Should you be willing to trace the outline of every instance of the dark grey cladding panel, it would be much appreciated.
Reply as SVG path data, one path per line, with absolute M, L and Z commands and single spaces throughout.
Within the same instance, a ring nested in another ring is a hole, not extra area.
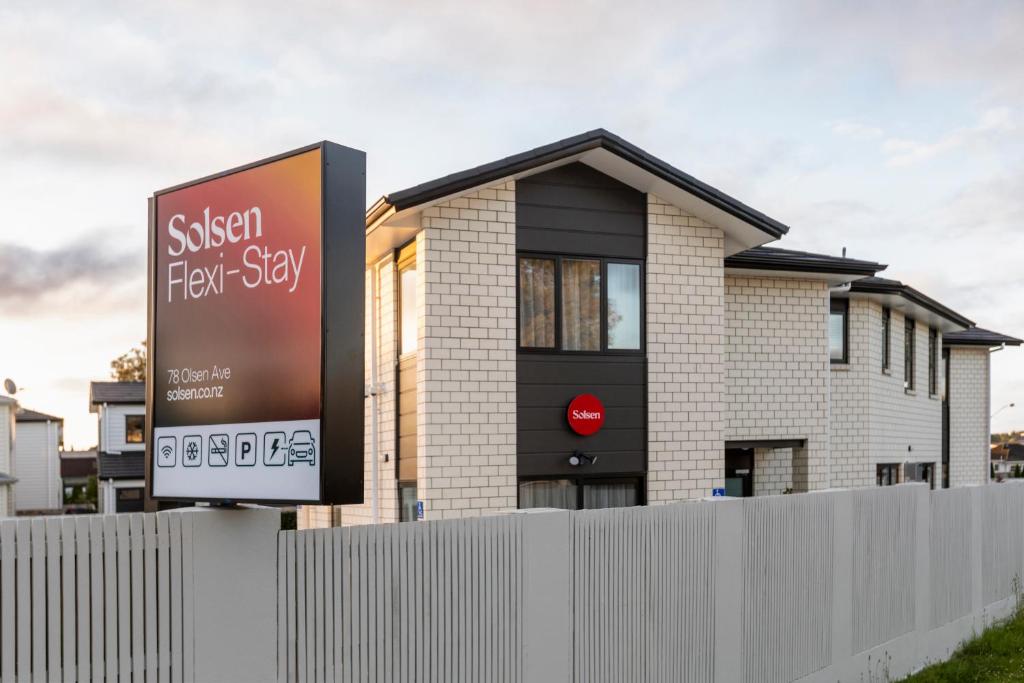
M 519 353 L 517 363 L 517 427 L 518 475 L 523 476 L 562 475 L 583 476 L 592 474 L 641 473 L 645 470 L 646 456 L 645 386 L 646 380 L 646 363 L 642 356 L 603 354 L 584 355 Z M 567 425 L 566 412 L 570 399 L 582 393 L 592 393 L 602 401 L 606 410 L 606 423 L 597 434 L 585 437 L 574 434 Z M 596 464 L 575 467 L 568 464 L 568 458 L 576 450 L 599 457 Z
M 520 179 L 516 184 L 517 250 L 627 258 L 645 258 L 646 198 L 644 194 L 579 162 Z

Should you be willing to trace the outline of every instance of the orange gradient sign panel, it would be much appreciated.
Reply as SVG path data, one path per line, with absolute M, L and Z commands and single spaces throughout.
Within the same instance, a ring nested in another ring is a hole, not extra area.
M 154 224 L 153 419 L 153 496 L 164 497 L 309 500 L 319 497 L 322 342 L 322 150 L 314 149 L 156 195 Z

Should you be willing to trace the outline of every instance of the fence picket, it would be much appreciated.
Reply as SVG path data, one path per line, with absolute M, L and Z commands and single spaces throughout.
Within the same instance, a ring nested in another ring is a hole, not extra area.
M 114 515 L 108 515 L 103 517 L 103 565 L 104 589 L 105 657 L 104 655 L 106 682 L 111 683 L 116 683 L 118 675 L 118 645 L 117 576 L 116 519 Z
M 63 518 L 61 524 L 62 621 L 63 663 L 63 680 L 68 683 L 74 683 L 78 678 L 76 661 L 77 627 L 75 616 L 76 600 L 76 565 L 75 522 L 73 518 Z
M 129 533 L 130 563 L 130 598 L 131 670 L 132 680 L 141 682 L 144 676 L 145 662 L 144 649 L 145 627 L 143 561 L 144 539 L 142 533 L 142 513 L 133 513 L 127 516 L 127 526 Z
M 46 552 L 47 586 L 46 596 L 47 606 L 47 638 L 48 660 L 47 672 L 50 680 L 62 680 L 61 615 L 61 571 L 60 566 L 61 558 L 60 545 L 62 520 L 58 518 L 46 519 Z
M 32 619 L 32 668 L 33 680 L 38 683 L 46 683 L 46 588 L 45 519 L 33 519 L 30 526 L 31 536 L 31 557 L 32 591 L 31 595 Z
M 170 571 L 170 546 L 169 515 L 165 513 L 155 514 L 156 541 L 157 603 L 158 608 L 157 625 L 157 670 L 159 683 L 170 683 L 171 647 L 170 626 L 171 622 Z
M 104 535 L 103 518 L 94 515 L 89 521 L 90 573 L 91 652 L 92 670 L 92 678 L 95 683 L 101 683 L 104 679 L 106 670 L 105 657 L 105 634 L 104 630 L 105 618 L 104 555 L 103 539 Z
M 157 600 L 156 548 L 157 550 L 156 519 L 154 515 L 142 515 L 142 528 L 144 551 L 144 575 L 145 593 L 144 597 L 145 611 L 145 634 L 144 639 L 145 679 L 146 683 L 156 683 L 158 678 L 158 662 L 157 621 L 158 615 L 163 611 Z
M 77 653 L 77 665 L 78 679 L 83 682 L 92 680 L 91 644 L 90 575 L 91 564 L 90 551 L 90 526 L 88 517 L 75 517 L 75 554 L 77 603 L 76 607 Z

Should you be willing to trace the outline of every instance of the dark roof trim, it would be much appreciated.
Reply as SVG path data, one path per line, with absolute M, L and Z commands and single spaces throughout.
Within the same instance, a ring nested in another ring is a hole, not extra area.
M 29 409 L 21 409 L 16 412 L 15 416 L 16 422 L 63 422 L 63 418 L 54 416 Z
M 725 448 L 735 448 L 739 449 L 760 448 L 776 449 L 779 448 L 799 448 L 805 446 L 806 439 L 755 439 L 753 440 L 737 440 L 731 441 L 727 440 L 724 444 Z
M 948 346 L 967 346 L 994 347 L 1003 345 L 1014 346 L 1019 346 L 1024 342 L 1020 339 L 978 327 L 972 327 L 961 332 L 950 333 L 943 336 L 943 345 Z
M 544 165 L 594 149 L 604 149 L 774 237 L 778 238 L 788 232 L 788 227 L 661 160 L 619 137 L 603 129 L 596 129 L 572 137 L 392 193 L 373 205 L 367 214 L 367 221 L 372 222 L 392 208 L 398 211 L 423 204 Z
M 899 296 L 910 302 L 964 327 L 974 327 L 974 322 L 915 289 L 896 280 L 874 277 L 868 277 L 851 283 L 850 291 L 856 293 L 866 293 L 887 294 Z
M 827 273 L 869 276 L 885 269 L 886 265 L 873 262 L 834 256 L 762 246 L 752 248 L 725 258 L 725 268 L 732 268 L 782 271 Z

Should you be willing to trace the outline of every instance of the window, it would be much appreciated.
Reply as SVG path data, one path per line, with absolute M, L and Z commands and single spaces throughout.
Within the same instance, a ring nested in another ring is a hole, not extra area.
M 936 397 L 938 393 L 938 331 L 934 328 L 930 328 L 929 331 L 929 394 Z
M 849 301 L 845 299 L 832 299 L 830 303 L 829 334 L 829 343 L 830 359 L 832 363 L 844 364 L 849 362 L 848 353 L 848 323 Z
M 916 321 L 909 317 L 905 319 L 904 350 L 904 381 L 905 390 L 909 391 L 913 391 L 915 387 L 915 357 L 914 359 Z
M 547 258 L 520 258 L 519 266 L 520 345 L 524 347 L 539 348 L 555 348 L 555 260 Z
M 518 272 L 519 346 L 525 349 L 546 349 L 573 352 L 641 351 L 643 343 L 642 263 L 628 261 L 552 256 L 520 256 Z
M 883 307 L 882 312 L 882 371 L 889 371 L 891 367 L 891 309 L 887 307 Z
M 899 468 L 899 464 L 880 464 L 876 466 L 876 480 L 878 486 L 890 486 L 899 483 L 898 476 Z
M 635 477 L 619 478 L 554 479 L 522 480 L 519 484 L 519 509 L 548 508 L 571 510 L 584 509 L 601 509 L 617 507 L 629 507 L 641 504 L 640 497 L 640 479 Z
M 401 482 L 398 484 L 399 506 L 399 522 L 417 521 L 418 516 L 417 487 L 416 482 Z
M 417 349 L 418 327 L 417 323 L 416 300 L 417 274 L 414 266 L 400 270 L 399 277 L 400 298 L 399 302 L 400 314 L 400 354 L 414 353 Z
M 601 264 L 599 260 L 563 259 L 562 264 L 562 285 L 561 289 L 562 303 L 562 349 L 570 351 L 601 351 Z
M 608 309 L 607 313 L 608 335 L 608 348 L 620 350 L 640 350 L 640 321 L 641 317 L 640 304 L 640 264 L 618 263 L 609 263 L 607 267 L 608 275 Z
M 125 415 L 125 442 L 131 444 L 140 444 L 144 443 L 145 415 Z

